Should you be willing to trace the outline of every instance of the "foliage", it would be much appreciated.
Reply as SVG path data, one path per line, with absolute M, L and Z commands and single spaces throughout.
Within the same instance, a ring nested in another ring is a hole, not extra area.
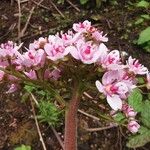
M 145 29 L 140 33 L 138 41 L 137 40 L 138 45 L 142 46 L 146 51 L 150 52 L 150 27 L 148 27 Z M 147 15 L 147 17 L 148 17 L 148 16 Z
M 148 4 L 150 3 L 144 0 L 140 0 L 142 1 L 138 2 L 136 6 L 139 7 L 148 8 L 150 4 Z
M 106 0 L 95 0 L 95 6 L 98 8 L 100 8 L 101 4 L 103 3 L 101 2 L 106 2 Z M 92 4 L 93 2 L 93 0 L 80 0 L 80 4 L 83 5 L 84 5 L 91 2 Z
M 135 111 L 140 112 L 142 108 L 142 95 L 139 90 L 140 89 L 137 89 L 133 90 L 133 91 L 128 98 L 128 101 L 129 105 L 133 107 Z
M 31 147 L 26 145 L 21 145 L 21 146 L 14 149 L 15 150 L 31 150 Z
M 145 132 L 134 136 L 130 138 L 130 139 L 127 144 L 128 147 L 133 148 L 141 147 L 145 145 L 146 143 L 150 142 L 150 130 L 146 129 L 145 128 Z
M 147 143 L 150 142 L 150 116 L 149 118 L 150 110 L 150 100 L 148 100 L 144 101 L 142 97 L 142 95 L 140 91 L 141 90 L 135 89 L 131 94 L 128 99 L 130 105 L 137 110 L 138 113 L 139 111 L 140 119 L 141 123 L 142 121 L 143 127 L 142 125 L 139 131 L 139 134 L 138 135 L 134 135 L 130 137 L 128 142 L 127 145 L 127 146 L 131 148 L 135 148 L 143 146 Z
M 38 118 L 40 121 L 41 122 L 45 122 L 49 124 L 50 125 L 54 126 L 58 125 L 60 119 L 61 113 L 61 111 L 57 109 L 55 105 L 52 103 L 45 101 L 41 101 L 39 104 L 38 109 L 39 107 L 39 113 Z

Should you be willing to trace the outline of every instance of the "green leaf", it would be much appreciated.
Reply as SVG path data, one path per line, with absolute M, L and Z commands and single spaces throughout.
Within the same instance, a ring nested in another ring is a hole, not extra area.
M 24 88 L 27 92 L 31 93 L 32 91 L 36 89 L 36 87 L 28 85 L 25 85 Z
M 138 43 L 140 45 L 149 41 L 150 41 L 150 27 L 147 27 L 146 29 L 141 32 L 139 36 Z
M 142 94 L 141 94 L 139 89 L 134 89 L 130 95 L 129 94 L 128 101 L 129 105 L 133 107 L 135 111 L 140 112 L 142 109 Z
M 137 25 L 143 23 L 144 19 L 143 18 L 139 18 L 139 20 L 138 18 L 134 24 Z
M 143 105 L 141 113 L 141 119 L 143 124 L 150 129 L 150 101 L 148 100 L 147 99 Z
M 80 0 L 80 4 L 84 5 L 90 0 Z
M 115 121 L 120 122 L 124 119 L 125 119 L 125 116 L 121 113 L 119 111 L 119 114 L 118 112 L 114 118 Z
M 134 136 L 130 139 L 129 140 L 127 144 L 127 147 L 131 148 L 135 148 L 143 146 L 147 143 L 150 142 L 150 130 L 146 130 L 148 131 L 143 133 L 145 134 L 141 134 Z
M 143 126 L 141 126 L 139 130 L 140 135 L 141 134 L 145 134 L 145 133 L 150 131 L 149 129 Z
M 39 112 L 38 119 L 40 119 L 40 122 L 46 122 L 50 125 L 56 126 L 59 122 L 60 117 L 61 113 L 61 111 L 57 109 L 57 107 L 52 103 L 45 101 L 41 101 L 39 104 L 38 109 L 39 107 Z
M 145 19 L 150 20 L 150 15 L 146 14 L 144 14 L 140 16 Z
M 141 0 L 139 3 L 138 2 L 136 6 L 139 7 L 148 8 L 149 6 L 149 2 L 145 1 L 146 0 Z
M 14 149 L 15 150 L 31 150 L 31 147 L 26 145 L 21 145 L 21 146 Z

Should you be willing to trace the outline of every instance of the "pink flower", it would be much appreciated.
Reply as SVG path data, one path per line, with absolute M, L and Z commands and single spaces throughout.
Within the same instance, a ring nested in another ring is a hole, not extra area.
M 148 73 L 148 69 L 141 64 L 140 65 L 139 61 L 134 58 L 131 57 L 131 55 L 128 59 L 127 63 L 127 67 L 129 70 L 129 71 L 134 73 L 135 74 L 143 75 Z
M 56 34 L 56 36 L 60 37 L 62 40 L 64 44 L 64 46 L 68 46 L 72 45 L 75 40 L 76 39 L 73 39 L 75 35 L 72 31 L 69 31 L 66 33 L 61 32 Z
M 127 125 L 129 131 L 133 133 L 137 133 L 140 127 L 140 126 L 136 121 L 132 120 L 128 123 L 128 127 Z
M 50 78 L 55 79 L 53 80 L 58 80 L 61 76 L 60 72 L 61 73 L 62 72 L 58 69 L 54 69 L 50 74 Z
M 9 42 L 0 45 L 0 57 L 3 57 L 1 58 L 6 57 L 12 57 L 17 55 L 18 53 L 19 48 L 23 45 L 21 44 L 18 46 L 14 43 L 11 41 L 7 41 Z
M 96 30 L 92 33 L 92 37 L 98 41 L 103 42 L 107 42 L 108 40 L 108 39 L 105 34 L 103 37 L 103 32 L 100 32 Z
M 55 69 L 51 71 L 47 69 L 45 72 L 44 77 L 46 79 L 51 79 L 49 78 L 56 80 L 58 80 L 61 76 L 61 71 L 59 69 Z
M 76 48 L 72 46 L 71 48 L 70 46 L 70 53 L 75 59 L 79 59 L 80 60 L 85 64 L 91 64 L 96 62 L 100 56 L 101 52 L 100 51 L 101 44 L 100 46 L 95 45 L 90 42 L 87 42 L 79 41 L 77 44 Z
M 45 62 L 46 55 L 44 51 L 45 50 L 39 49 L 37 50 L 29 50 L 22 55 L 18 56 L 18 59 L 16 61 L 17 64 L 21 66 L 27 67 L 31 68 L 29 67 L 34 67 L 34 69 L 38 69 L 44 66 Z
M 123 104 L 122 109 L 123 112 L 125 113 L 126 117 L 130 117 L 134 118 L 136 116 L 137 112 L 135 112 L 133 108 L 127 104 Z
M 128 94 L 128 87 L 124 82 L 118 81 L 118 77 L 117 74 L 114 73 L 116 72 L 111 71 L 107 72 L 103 75 L 102 80 L 102 85 L 100 81 L 96 81 L 96 86 L 99 91 L 100 92 L 104 94 L 106 96 L 108 104 L 110 105 L 112 109 L 117 110 L 122 108 L 122 100 L 120 99 L 125 99 L 126 97 L 127 92 Z
M 73 28 L 75 31 L 81 35 L 83 33 L 88 33 L 86 34 L 90 37 L 89 38 L 93 39 L 98 42 L 107 42 L 108 40 L 108 39 L 105 34 L 103 37 L 103 32 L 98 31 L 97 28 L 96 28 L 92 26 L 91 27 L 91 22 L 90 22 L 87 20 L 86 19 L 83 23 L 79 22 L 81 23 L 77 23 L 73 24 Z
M 34 43 L 31 43 L 29 46 L 29 50 L 32 50 L 43 49 L 45 44 L 47 43 L 47 38 L 40 37 L 39 39 L 34 41 Z
M 8 91 L 6 92 L 7 94 L 12 93 L 18 90 L 19 86 L 18 84 L 11 84 Z
M 69 53 L 69 49 L 66 49 L 66 48 L 63 41 L 60 37 L 56 36 L 49 36 L 49 43 L 48 43 L 44 46 L 45 52 L 46 52 L 48 56 L 47 58 L 51 59 L 51 60 L 55 61 L 59 59 L 61 59 Z
M 87 20 L 86 19 L 83 23 L 79 22 L 81 23 L 74 23 L 73 26 L 74 31 L 79 32 L 84 32 L 90 29 L 91 27 L 91 22 L 90 22 Z
M 101 64 L 103 68 L 110 70 L 119 70 L 124 68 L 124 65 L 121 64 L 120 58 L 120 54 L 118 50 L 114 50 L 108 53 L 108 51 L 107 47 L 103 44 L 100 49 L 101 50 L 101 54 L 99 59 L 99 63 Z
M 28 72 L 24 72 L 25 75 L 32 80 L 36 80 L 37 78 L 37 76 L 35 70 L 31 70 Z

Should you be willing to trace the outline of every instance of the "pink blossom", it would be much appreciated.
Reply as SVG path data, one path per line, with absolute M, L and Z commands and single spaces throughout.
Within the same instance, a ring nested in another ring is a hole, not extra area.
M 76 39 L 72 39 L 75 37 L 75 34 L 71 31 L 69 31 L 66 33 L 61 32 L 56 34 L 56 36 L 60 37 L 62 40 L 64 44 L 64 46 L 69 46 L 73 44 L 75 40 L 76 42 Z
M 91 22 L 90 22 L 87 20 L 86 19 L 83 23 L 79 22 L 81 23 L 74 23 L 73 26 L 74 31 L 79 32 L 84 32 L 90 29 L 91 27 Z
M 47 54 L 48 55 L 47 58 L 52 60 L 55 61 L 59 59 L 65 58 L 63 57 L 65 56 L 69 53 L 69 49 L 66 49 L 66 48 L 63 41 L 60 37 L 56 36 L 49 36 L 49 43 L 47 43 L 44 47 L 45 51 Z
M 51 79 L 58 80 L 61 76 L 61 71 L 59 69 L 55 69 L 51 71 L 47 69 L 45 72 L 44 77 L 46 79 Z
M 100 81 L 96 81 L 96 86 L 99 91 L 100 92 L 104 94 L 107 98 L 107 102 L 108 102 L 112 109 L 117 110 L 122 108 L 122 100 L 120 99 L 125 99 L 126 97 L 127 92 L 128 94 L 128 87 L 124 82 L 118 81 L 118 77 L 117 74 L 113 74 L 115 73 L 112 71 L 107 72 L 103 75 L 102 80 L 102 84 Z
M 8 91 L 6 92 L 7 94 L 12 93 L 18 90 L 19 86 L 18 84 L 11 84 Z
M 39 49 L 37 50 L 29 50 L 22 55 L 18 56 L 18 59 L 16 61 L 17 64 L 21 66 L 27 67 L 31 68 L 29 67 L 35 67 L 33 68 L 38 69 L 44 66 L 45 62 L 46 55 L 44 51 L 45 50 Z
M 76 49 L 75 47 L 71 47 L 70 50 L 71 55 L 76 59 L 82 60 L 81 61 L 85 64 L 91 64 L 96 62 L 100 56 L 101 52 L 100 51 L 100 46 L 95 45 L 90 42 L 86 42 L 80 41 L 77 44 Z
M 99 62 L 102 66 L 104 68 L 110 70 L 119 70 L 124 68 L 125 66 L 121 64 L 120 58 L 120 54 L 118 50 L 114 50 L 108 53 L 108 50 L 106 46 L 104 44 L 101 48 L 101 50 L 102 54 L 100 55 Z
M 32 50 L 43 49 L 45 44 L 47 43 L 47 38 L 40 37 L 39 39 L 34 41 L 34 43 L 31 43 L 29 46 L 29 50 Z
M 127 125 L 129 131 L 133 133 L 137 133 L 140 127 L 140 126 L 136 121 L 132 120 L 128 123 L 128 127 Z
M 32 80 L 36 80 L 37 78 L 37 76 L 35 70 L 31 70 L 28 72 L 24 72 L 25 75 Z
M 50 74 L 50 78 L 55 79 L 53 80 L 58 80 L 61 76 L 60 72 L 61 73 L 62 72 L 58 69 L 54 69 Z
M 128 59 L 127 63 L 127 67 L 129 70 L 129 71 L 134 73 L 135 74 L 143 75 L 148 73 L 148 69 L 141 64 L 140 65 L 139 60 L 137 60 L 134 58 L 132 58 L 131 55 Z
M 137 112 L 135 112 L 133 108 L 127 104 L 123 104 L 122 109 L 123 112 L 125 113 L 126 117 L 133 117 L 134 118 L 136 116 Z
M 96 30 L 92 33 L 92 37 L 97 41 L 103 42 L 107 42 L 108 41 L 108 37 L 107 39 L 106 35 L 103 35 L 103 32 L 98 32 L 100 31 Z
M 22 45 L 21 43 L 18 47 L 15 42 L 14 44 L 12 41 L 7 41 L 9 42 L 0 45 L 0 57 L 12 57 L 17 55 L 19 53 L 17 52 Z

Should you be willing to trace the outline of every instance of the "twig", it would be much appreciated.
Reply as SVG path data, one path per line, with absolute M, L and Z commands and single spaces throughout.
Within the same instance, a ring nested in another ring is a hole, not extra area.
M 53 126 L 51 126 L 51 128 L 57 139 L 63 150 L 65 150 L 64 147 L 64 145 L 61 139 Z
M 101 120 L 97 117 L 87 113 L 79 109 L 78 108 L 78 112 L 79 112 L 84 115 L 89 117 L 95 120 L 99 121 Z
M 33 0 L 31 0 L 32 2 L 38 6 L 39 6 L 45 9 L 50 11 L 50 9 L 49 8 L 45 6 L 40 3 L 40 4 L 37 2 Z
M 21 41 L 21 9 L 20 0 L 17 0 L 18 6 L 18 12 L 19 10 L 18 14 L 19 12 L 18 19 L 18 40 L 20 45 Z
M 93 99 L 92 95 L 91 97 L 87 92 L 84 92 L 83 94 L 90 99 Z
M 64 18 L 66 17 L 63 15 L 63 14 L 57 7 L 51 0 L 49 0 L 52 5 L 60 15 Z
M 24 27 L 21 32 L 21 37 L 24 35 L 27 28 L 29 24 L 29 22 L 34 11 L 35 7 L 32 7 L 31 11 L 30 9 L 30 13 L 28 17 L 27 21 Z M 44 0 L 42 0 L 42 1 L 43 1 Z
M 37 129 L 40 139 L 41 142 L 44 150 L 47 150 L 42 136 L 38 122 L 36 116 L 34 106 L 31 100 L 31 104 L 34 118 Z
M 66 0 L 73 8 L 79 12 L 80 12 L 80 9 L 73 4 L 70 0 Z
M 34 11 L 35 7 L 32 7 L 31 11 L 30 9 L 30 14 L 29 15 L 26 23 L 24 27 L 21 32 L 21 37 L 23 37 L 28 26 L 32 15 Z M 38 3 L 37 2 L 37 6 L 44 1 L 42 0 Z
M 31 92 L 30 94 L 31 96 L 36 105 L 38 106 L 39 104 L 35 97 Z
M 85 130 L 91 132 L 95 132 L 109 129 L 114 127 L 118 127 L 116 126 L 118 125 L 114 124 L 109 126 L 97 128 L 85 128 Z

